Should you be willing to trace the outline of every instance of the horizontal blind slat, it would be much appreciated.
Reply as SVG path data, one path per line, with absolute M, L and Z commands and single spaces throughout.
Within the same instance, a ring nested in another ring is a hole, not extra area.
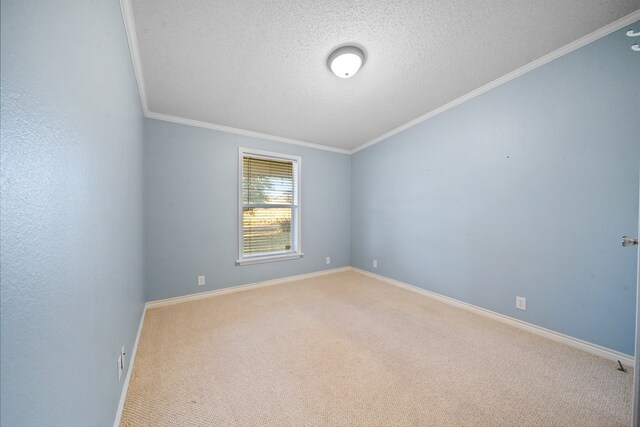
M 242 188 L 243 192 L 242 199 L 245 204 L 263 203 L 288 204 L 297 203 L 297 183 L 295 182 L 294 161 L 258 158 L 245 156 L 243 158 L 243 177 Z
M 298 201 L 298 184 L 297 180 L 298 168 L 297 162 L 292 160 L 255 157 L 248 154 L 243 156 L 242 163 L 242 201 L 244 206 L 242 211 L 243 241 L 243 255 L 252 255 L 285 252 L 293 250 L 293 243 L 292 222 L 298 222 L 293 217 Z
M 243 253 L 247 255 L 280 251 L 292 250 L 291 235 L 291 224 L 292 208 L 243 208 Z

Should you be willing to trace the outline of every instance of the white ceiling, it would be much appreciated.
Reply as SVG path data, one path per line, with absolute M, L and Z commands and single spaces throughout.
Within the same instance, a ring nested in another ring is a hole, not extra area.
M 122 0 L 124 13 L 145 112 L 148 116 L 248 134 L 258 133 L 273 139 L 315 144 L 348 151 L 377 140 L 390 132 L 603 27 L 640 9 L 640 0 L 387 0 L 278 0 L 190 1 L 168 0 Z M 368 62 L 352 79 L 338 79 L 327 69 L 326 60 L 333 48 L 349 41 L 365 47 Z

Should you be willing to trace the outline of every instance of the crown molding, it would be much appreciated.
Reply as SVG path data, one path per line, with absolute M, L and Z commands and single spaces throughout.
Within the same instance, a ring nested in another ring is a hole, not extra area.
M 350 154 L 349 150 L 288 138 L 242 129 L 170 115 L 150 111 L 148 107 L 145 82 L 143 72 L 131 0 L 120 0 L 120 4 L 135 75 L 144 116 L 148 118 L 224 132 L 273 141 L 291 144 L 316 149 L 344 154 Z
M 137 84 L 143 112 L 146 115 L 148 111 L 144 77 L 143 75 L 136 30 L 131 2 L 130 0 L 120 0 L 120 5 L 123 16 L 123 19 L 131 56 L 134 72 Z
M 349 150 L 313 143 L 257 132 L 215 124 L 207 122 L 189 119 L 181 117 L 152 112 L 149 111 L 145 113 L 145 117 L 180 124 L 208 129 L 245 136 L 306 147 L 316 149 L 344 154 L 352 154 Z
M 384 134 L 365 143 L 350 151 L 351 154 L 358 152 L 403 131 L 474 98 L 527 73 L 535 69 L 616 31 L 640 19 L 640 9 L 626 16 L 554 51 L 517 69 L 458 98 Z
M 373 139 L 355 148 L 350 150 L 273 135 L 175 116 L 149 111 L 148 106 L 145 85 L 132 8 L 130 0 L 120 0 L 121 8 L 135 75 L 143 111 L 145 117 L 165 121 L 251 137 L 301 146 L 344 154 L 353 154 L 438 115 L 535 69 L 616 31 L 640 19 L 640 9 L 579 39 L 564 46 L 462 96 Z

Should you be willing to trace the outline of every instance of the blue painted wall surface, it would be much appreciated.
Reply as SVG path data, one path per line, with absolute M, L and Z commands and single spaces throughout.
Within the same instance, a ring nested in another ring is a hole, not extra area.
M 146 174 L 147 297 L 149 301 L 178 296 L 349 265 L 350 231 L 350 159 L 347 155 L 148 119 L 147 124 L 147 137 L 145 146 Z M 301 197 L 302 205 L 302 259 L 241 266 L 234 265 L 238 255 L 238 150 L 240 146 L 302 157 Z M 197 287 L 197 275 L 206 275 L 206 285 Z M 325 265 L 325 256 L 331 256 L 331 265 Z
M 1 7 L 1 275 L 1 399 L 0 420 L 1 426 L 112 426 L 124 379 L 117 381 L 116 357 L 122 345 L 131 350 L 144 304 L 143 203 L 143 119 L 118 1 L 2 1 Z
M 638 181 L 640 150 L 640 54 L 630 51 L 631 40 L 621 30 L 352 156 L 352 265 L 628 354 L 634 354 L 636 251 L 620 247 L 620 236 L 638 233 Z M 515 296 L 527 297 L 527 311 L 515 310 Z M 378 259 L 379 269 L 372 269 L 372 259 Z

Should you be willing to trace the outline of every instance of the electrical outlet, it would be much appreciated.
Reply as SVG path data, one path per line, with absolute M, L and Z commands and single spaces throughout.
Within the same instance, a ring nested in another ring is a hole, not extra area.
M 118 381 L 120 381 L 125 367 L 125 348 L 123 345 L 120 353 L 119 353 L 117 361 L 118 377 Z
M 378 263 L 377 260 L 373 260 L 373 268 L 377 268 L 378 267 Z
M 331 263 L 331 257 L 326 257 L 325 262 L 327 265 Z
M 119 382 L 121 380 L 122 372 L 123 372 L 122 365 L 122 356 L 120 353 L 117 360 L 118 379 Z
M 204 275 L 199 275 L 197 279 L 198 286 L 202 286 L 206 284 L 205 277 Z
M 526 298 L 518 296 L 516 298 L 516 308 L 522 310 L 526 310 Z

